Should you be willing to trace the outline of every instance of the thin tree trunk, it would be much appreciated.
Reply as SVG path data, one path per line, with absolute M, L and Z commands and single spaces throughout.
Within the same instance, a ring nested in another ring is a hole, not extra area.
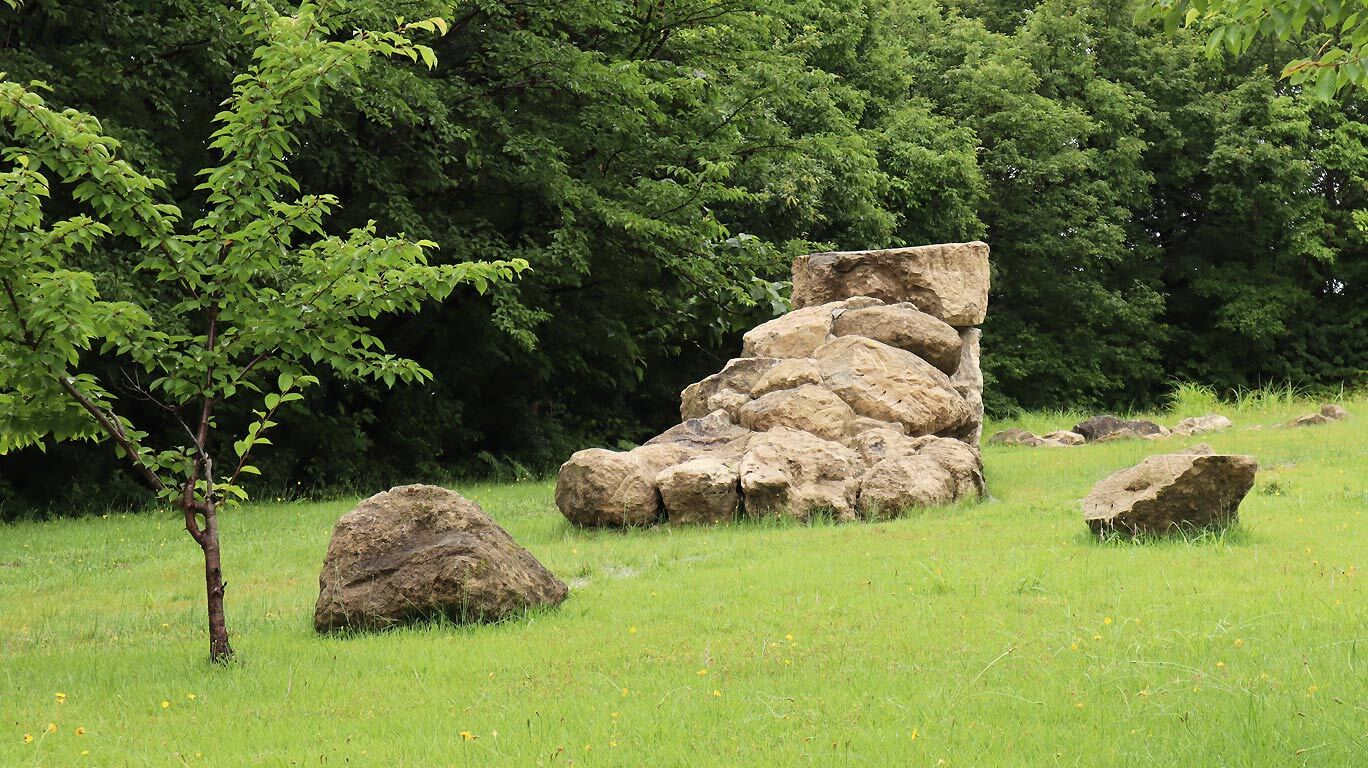
M 210 658 L 212 662 L 221 663 L 231 661 L 234 654 L 229 642 L 224 605 L 224 584 L 220 556 L 219 532 L 215 505 L 211 502 L 202 509 L 205 522 L 200 543 L 204 554 L 208 620 L 210 643 Z

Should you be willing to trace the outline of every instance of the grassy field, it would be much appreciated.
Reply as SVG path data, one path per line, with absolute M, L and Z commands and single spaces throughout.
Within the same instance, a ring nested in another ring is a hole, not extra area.
M 1219 409 L 1237 421 L 1236 430 L 1200 438 L 1112 443 L 1071 449 L 989 448 L 985 454 L 992 501 L 879 524 L 783 526 L 773 524 L 595 533 L 570 529 L 553 508 L 551 483 L 461 487 L 573 588 L 561 609 L 517 622 L 474 628 L 428 626 L 372 636 L 318 638 L 309 622 L 330 526 L 352 503 L 256 505 L 227 516 L 225 539 L 230 621 L 241 663 L 216 669 L 207 664 L 198 550 L 169 515 L 149 514 L 0 527 L 0 766 L 483 766 L 487 765 L 1252 766 L 1365 766 L 1368 755 L 1368 398 L 1349 399 L 1351 421 L 1295 431 L 1269 427 L 1312 406 L 1255 398 Z M 1241 511 L 1243 526 L 1224 536 L 1158 543 L 1099 543 L 1087 535 L 1077 502 L 1097 479 L 1148 454 L 1205 441 L 1220 451 L 1254 454 L 1263 468 Z M 992 427 L 1060 428 L 1074 421 L 1061 413 Z M 1200 397 L 1187 397 L 1165 421 L 1206 408 Z

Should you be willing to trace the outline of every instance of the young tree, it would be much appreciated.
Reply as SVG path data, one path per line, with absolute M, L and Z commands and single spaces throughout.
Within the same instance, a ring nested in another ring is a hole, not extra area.
M 218 512 L 246 498 L 239 478 L 258 471 L 248 462 L 254 447 L 265 445 L 281 406 L 301 399 L 315 365 L 344 378 L 415 382 L 431 378 L 417 363 L 386 352 L 366 324 L 381 314 L 414 311 L 424 300 L 444 298 L 463 283 L 481 292 L 527 268 L 521 260 L 430 265 L 426 254 L 436 244 L 378 235 L 373 223 L 340 236 L 325 235 L 322 220 L 338 203 L 332 195 L 301 195 L 285 163 L 296 144 L 291 127 L 320 112 L 323 91 L 351 78 L 377 55 L 401 55 L 433 67 L 434 53 L 409 38 L 414 32 L 446 32 L 441 18 L 405 23 L 388 32 L 358 32 L 344 40 L 332 40 L 327 16 L 317 5 L 304 3 L 293 15 L 280 15 L 266 1 L 244 0 L 243 25 L 260 44 L 217 119 L 210 146 L 221 155 L 220 165 L 202 171 L 203 209 L 187 227 L 177 206 L 156 201 L 161 182 L 143 175 L 117 156 L 118 145 L 89 114 L 51 109 L 33 89 L 0 78 L 0 128 L 7 171 L 0 173 L 0 454 L 50 440 L 95 439 L 111 442 L 161 500 L 177 508 L 204 557 L 211 660 L 224 662 L 233 656 L 226 624 Z M 130 386 L 159 405 L 184 428 L 180 444 L 158 450 L 146 443 L 147 434 L 122 415 L 115 395 L 80 365 L 95 350 L 118 355 L 151 378 Z M 131 269 L 156 280 L 153 303 L 101 299 L 94 276 L 69 264 L 77 253 L 110 236 L 127 238 L 138 245 Z M 221 437 L 215 413 L 226 401 L 261 397 L 255 416 L 236 441 Z M 45 222 L 44 204 L 60 192 L 65 207 L 88 211 Z
M 1224 49 L 1235 55 L 1244 54 L 1258 39 L 1304 40 L 1315 53 L 1289 61 L 1282 73 L 1294 84 L 1306 85 L 1315 97 L 1326 102 L 1348 86 L 1368 87 L 1368 4 L 1361 0 L 1150 0 L 1137 11 L 1139 19 L 1160 18 L 1170 33 L 1180 26 L 1198 26 L 1208 31 L 1207 54 L 1215 57 Z

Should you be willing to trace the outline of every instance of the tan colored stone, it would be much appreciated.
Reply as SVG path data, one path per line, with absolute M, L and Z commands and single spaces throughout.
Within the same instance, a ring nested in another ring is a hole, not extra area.
M 747 357 L 731 359 L 721 371 L 687 387 L 681 394 L 681 418 L 686 419 L 702 417 L 722 408 L 733 414 L 747 400 L 751 389 L 765 372 L 781 361 L 777 359 Z
M 824 386 L 844 400 L 859 415 L 880 420 L 900 423 L 913 435 L 930 434 L 961 427 L 973 418 L 972 411 L 962 396 L 952 388 L 946 375 L 913 354 L 863 337 L 848 336 L 838 338 L 820 347 L 813 355 L 822 372 Z
M 957 368 L 950 378 L 952 387 L 964 398 L 974 417 L 958 430 L 953 436 L 975 447 L 980 445 L 984 415 L 983 388 L 984 384 L 980 364 L 980 350 L 981 330 L 977 328 L 961 328 L 959 332 L 961 344 L 961 354 Z
M 336 522 L 319 579 L 320 590 L 314 613 L 314 628 L 321 633 L 347 628 L 374 630 L 412 621 L 441 616 L 458 623 L 498 621 L 537 607 L 554 606 L 566 598 L 568 587 L 519 545 L 476 504 L 452 491 L 427 484 L 397 487 L 366 499 Z
M 868 519 L 885 519 L 900 516 L 906 509 L 948 504 L 955 499 L 955 481 L 951 474 L 932 457 L 919 454 L 891 456 L 876 463 L 861 479 L 859 503 L 862 516 Z
M 1233 426 L 1233 422 L 1225 416 L 1217 414 L 1210 414 L 1202 416 L 1182 419 L 1173 429 L 1171 433 L 1182 436 L 1188 436 L 1227 429 Z
M 863 336 L 914 353 L 946 374 L 953 374 L 960 365 L 962 344 L 960 334 L 956 329 L 932 316 L 920 311 L 913 304 L 907 302 L 836 312 L 832 331 L 835 336 Z
M 660 472 L 655 479 L 663 501 L 668 521 L 672 524 L 714 524 L 736 520 L 740 499 L 739 471 L 737 463 L 706 457 L 691 460 L 668 468 Z
M 1075 446 L 1084 444 L 1086 441 L 1083 435 L 1075 432 L 1064 430 L 1056 430 L 1041 436 L 1043 440 L 1053 441 L 1066 446 Z
M 813 351 L 831 337 L 836 313 L 880 305 L 881 301 L 867 297 L 847 297 L 824 304 L 797 309 L 753 328 L 743 336 L 742 357 L 800 358 L 809 357 Z
M 807 521 L 814 514 L 829 513 L 837 520 L 854 520 L 859 478 L 864 468 L 854 451 L 838 443 L 822 439 L 803 431 L 778 427 L 754 437 L 740 465 L 740 480 L 747 516 L 784 515 Z
M 556 484 L 555 499 L 557 507 L 570 522 L 583 527 L 629 527 L 655 524 L 660 511 L 660 502 L 654 478 L 660 468 L 648 464 L 640 455 L 595 448 L 577 451 L 560 468 Z
M 1322 405 L 1319 413 L 1328 419 L 1336 421 L 1346 419 L 1349 415 L 1346 409 L 1339 405 L 1327 403 Z
M 1250 456 L 1179 453 L 1151 456 L 1135 466 L 1117 472 L 1097 483 L 1083 502 L 1084 518 L 1094 532 L 1153 533 L 1164 534 L 1176 531 L 1224 526 L 1236 521 L 1238 505 L 1253 485 L 1258 463 Z
M 740 410 L 740 422 L 745 428 L 761 432 L 780 426 L 801 430 L 828 440 L 841 440 L 852 432 L 855 413 L 843 400 L 823 387 L 806 384 L 794 389 L 775 390 L 749 402 Z
M 891 303 L 910 301 L 921 310 L 953 326 L 980 325 L 986 317 L 989 283 L 989 247 L 983 242 L 929 245 L 909 248 L 810 254 L 798 257 L 793 266 L 793 303 L 798 309 L 856 296 L 869 296 Z
M 806 384 L 821 384 L 821 373 L 815 361 L 808 358 L 784 359 L 764 373 L 750 390 L 750 397 L 757 398 L 776 390 L 793 389 Z

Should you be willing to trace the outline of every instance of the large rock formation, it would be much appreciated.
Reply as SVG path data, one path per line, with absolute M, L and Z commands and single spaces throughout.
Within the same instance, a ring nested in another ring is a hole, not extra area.
M 412 620 L 443 616 L 457 622 L 493 622 L 519 613 L 531 607 L 558 605 L 567 596 L 567 587 L 472 502 L 450 490 L 425 484 L 397 487 L 368 498 L 336 522 L 319 581 L 320 591 L 313 618 L 316 631 L 325 632 L 346 628 L 381 629 Z
M 1178 531 L 1226 526 L 1236 520 L 1238 506 L 1253 484 L 1258 465 L 1253 457 L 1238 455 L 1212 455 L 1208 446 L 1202 446 L 1187 452 L 1151 456 L 1133 467 L 1116 472 L 1096 484 L 1083 503 L 1084 518 L 1093 531 L 1100 534 L 1109 532 L 1165 534 Z
M 983 417 L 978 324 L 985 318 L 988 284 L 987 245 L 971 243 L 799 257 L 794 266 L 794 311 L 754 328 L 744 335 L 742 356 L 727 363 L 720 372 L 686 388 L 681 395 L 681 423 L 632 451 L 583 450 L 576 453 L 559 470 L 556 503 L 568 520 L 585 527 L 628 527 L 660 523 L 716 523 L 747 516 L 780 515 L 806 520 L 819 513 L 840 520 L 894 516 L 911 507 L 948 503 L 985 492 L 978 444 Z

